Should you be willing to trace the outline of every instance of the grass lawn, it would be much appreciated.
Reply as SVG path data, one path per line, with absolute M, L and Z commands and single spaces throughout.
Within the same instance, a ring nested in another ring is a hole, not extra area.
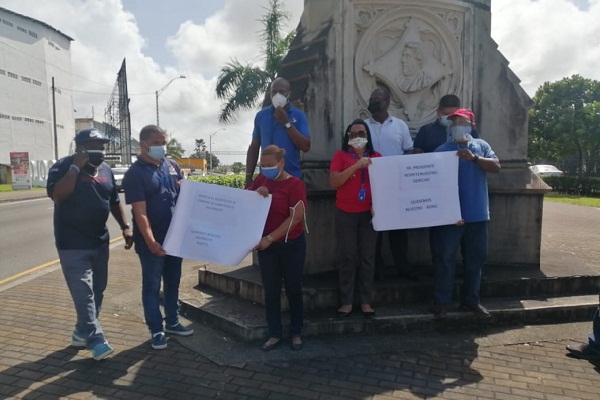
M 565 203 L 585 206 L 596 207 L 600 208 L 600 198 L 587 197 L 583 197 L 571 195 L 566 195 L 554 193 L 546 193 L 544 198 L 548 201 Z
M 12 184 L 0 184 L 0 193 L 5 192 L 9 192 L 13 191 L 12 186 Z M 32 190 L 45 190 L 45 188 L 41 187 L 33 187 Z

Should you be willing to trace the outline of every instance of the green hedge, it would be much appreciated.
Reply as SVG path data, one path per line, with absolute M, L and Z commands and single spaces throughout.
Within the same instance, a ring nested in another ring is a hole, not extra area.
M 205 176 L 193 176 L 187 179 L 200 182 L 225 186 L 230 187 L 243 189 L 245 185 L 245 174 L 237 174 L 235 175 L 229 175 L 219 176 L 215 175 Z
M 600 178 L 592 177 L 564 176 L 546 176 L 542 178 L 548 185 L 552 187 L 553 192 L 564 194 L 593 197 L 600 197 Z

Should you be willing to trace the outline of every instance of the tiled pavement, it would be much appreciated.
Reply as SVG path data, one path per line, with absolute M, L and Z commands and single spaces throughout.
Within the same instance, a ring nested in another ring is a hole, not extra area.
M 574 340 L 583 340 L 591 327 L 589 323 L 570 323 L 505 330 L 459 333 L 437 332 L 417 335 L 389 336 L 340 337 L 329 339 L 348 344 L 348 349 L 338 356 L 325 356 L 311 348 L 311 341 L 307 340 L 303 352 L 294 352 L 282 346 L 273 352 L 265 354 L 256 350 L 257 344 L 229 344 L 233 340 L 197 323 L 192 324 L 197 334 L 205 337 L 204 346 L 221 346 L 223 351 L 248 352 L 229 359 L 245 360 L 218 364 L 203 355 L 202 348 L 194 350 L 186 338 L 170 339 L 167 350 L 155 351 L 150 348 L 140 304 L 140 276 L 138 263 L 134 253 L 122 249 L 122 244 L 116 243 L 112 248 L 110 277 L 101 318 L 108 339 L 115 349 L 113 356 L 98 363 L 91 359 L 88 351 L 68 348 L 75 313 L 58 266 L 50 267 L 44 274 L 7 283 L 0 287 L 0 398 L 51 399 L 391 399 L 600 399 L 600 365 L 567 357 L 563 346 Z M 586 241 L 590 247 L 581 249 L 586 263 L 598 264 L 597 216 L 590 210 L 570 209 L 571 217 L 564 217 L 564 207 L 546 207 L 548 213 L 559 215 L 560 225 L 555 229 L 546 224 L 544 237 L 556 247 L 564 243 L 557 235 L 562 231 L 589 229 L 578 225 L 568 228 L 574 213 L 593 213 L 584 217 L 596 239 Z M 188 276 L 194 273 L 192 264 L 186 263 L 185 269 Z M 395 340 L 399 344 L 387 350 L 385 344 Z

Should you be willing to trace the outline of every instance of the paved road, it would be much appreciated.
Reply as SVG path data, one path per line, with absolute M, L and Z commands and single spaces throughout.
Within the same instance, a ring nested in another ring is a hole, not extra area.
M 0 281 L 7 278 L 40 265 L 56 260 L 58 257 L 54 242 L 53 229 L 53 202 L 46 197 L 40 197 L 46 192 L 35 191 L 38 198 L 26 199 L 20 201 L 0 202 L 0 256 Z M 121 232 L 118 225 L 111 216 L 108 223 L 110 235 L 114 238 L 120 236 Z
M 338 400 L 357 399 L 382 400 L 415 399 L 499 399 L 522 400 L 531 399 L 556 400 L 583 399 L 596 400 L 600 398 L 600 363 L 573 359 L 566 356 L 564 346 L 573 341 L 584 341 L 591 323 L 569 323 L 541 326 L 529 326 L 512 329 L 476 329 L 470 332 L 438 332 L 391 336 L 340 336 L 325 338 L 342 350 L 330 355 L 319 350 L 317 340 L 306 339 L 304 351 L 294 352 L 285 345 L 270 353 L 262 353 L 256 344 L 237 343 L 230 337 L 199 323 L 191 324 L 197 333 L 191 338 L 170 338 L 167 350 L 153 351 L 149 345 L 149 338 L 140 304 L 140 271 L 134 252 L 123 250 L 121 243 L 111 247 L 111 271 L 101 318 L 108 339 L 117 351 L 102 363 L 91 360 L 88 351 L 71 349 L 68 344 L 75 317 L 61 272 L 51 267 L 45 275 L 0 286 L 0 398 L 31 399 L 232 399 Z M 598 265 L 598 210 L 561 205 L 548 207 L 547 212 L 557 217 L 561 225 L 545 226 L 544 242 L 558 248 L 551 254 L 572 253 L 585 265 Z M 218 363 L 203 354 L 223 353 Z M 569 241 L 582 230 L 587 233 L 577 243 Z M 543 244 L 542 257 L 546 254 Z

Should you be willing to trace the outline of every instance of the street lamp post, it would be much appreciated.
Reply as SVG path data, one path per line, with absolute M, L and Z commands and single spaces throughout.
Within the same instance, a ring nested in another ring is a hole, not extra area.
M 178 76 L 172 79 L 165 85 L 160 89 L 155 91 L 156 101 L 156 125 L 159 126 L 159 95 L 163 93 L 166 89 L 174 80 L 179 79 L 184 79 L 187 77 L 183 75 Z
M 220 131 L 223 130 L 225 130 L 225 128 L 219 128 L 209 136 L 209 149 L 210 159 L 209 161 L 210 169 L 208 170 L 212 171 L 212 157 L 213 159 L 212 150 L 212 137 Z

